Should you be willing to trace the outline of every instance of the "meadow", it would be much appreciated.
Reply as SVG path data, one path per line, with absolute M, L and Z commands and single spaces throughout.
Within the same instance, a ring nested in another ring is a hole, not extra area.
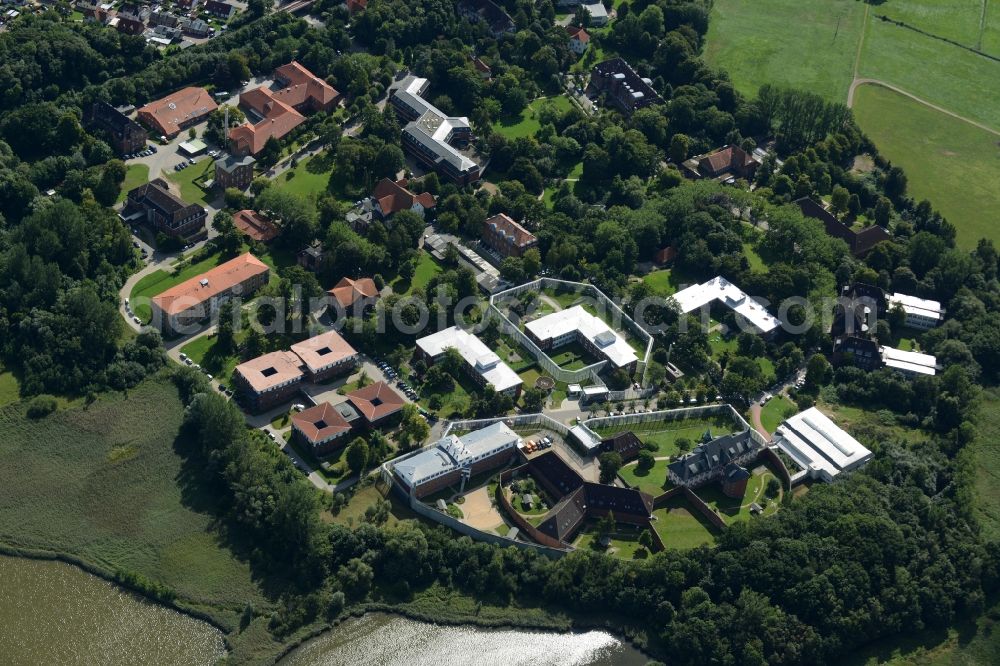
M 704 54 L 709 63 L 728 71 L 740 92 L 753 96 L 761 84 L 770 83 L 812 91 L 832 101 L 845 101 L 857 65 L 857 77 L 880 80 L 967 119 L 1000 131 L 1000 62 L 971 51 L 976 48 L 993 57 L 1000 57 L 1000 14 L 980 0 L 895 0 L 871 6 L 852 0 L 715 0 Z M 1000 195 L 992 177 L 998 159 L 997 136 L 916 102 L 866 84 L 856 88 L 853 105 L 859 123 L 886 158 L 901 165 L 909 176 L 909 193 L 917 199 L 927 199 L 959 229 L 958 242 L 962 248 L 972 248 L 981 236 L 1000 240 L 991 216 Z M 907 24 L 911 29 L 878 19 L 879 14 Z
M 682 495 L 671 498 L 661 507 L 654 510 L 653 514 L 656 521 L 653 523 L 666 548 L 683 549 L 695 548 L 701 545 L 712 544 L 717 529 L 690 506 Z
M 544 98 L 539 98 L 531 102 L 522 113 L 515 117 L 502 119 L 493 124 L 493 129 L 509 139 L 532 136 L 540 129 L 540 112 L 544 107 L 552 108 L 560 112 L 564 112 L 572 108 L 572 102 L 566 97 L 562 95 L 556 97 Z
M 885 157 L 905 170 L 908 178 L 908 191 L 916 200 L 926 199 L 960 230 L 957 241 L 960 247 L 971 249 L 982 236 L 1000 243 L 1000 229 L 991 215 L 984 212 L 996 210 L 1000 204 L 1000 191 L 994 178 L 1000 163 L 1000 138 L 974 126 L 929 108 L 887 89 L 873 86 L 863 86 L 856 91 L 854 111 L 858 124 L 874 141 Z
M 67 553 L 109 570 L 134 572 L 174 590 L 182 600 L 206 609 L 225 623 L 232 623 L 246 602 L 264 608 L 270 606 L 248 565 L 228 549 L 211 513 L 216 502 L 201 482 L 200 471 L 189 467 L 178 451 L 185 445 L 177 438 L 184 411 L 173 383 L 162 378 L 147 381 L 125 395 L 105 394 L 89 406 L 61 410 L 39 421 L 28 420 L 21 404 L 0 408 L 0 465 L 5 471 L 4 492 L 0 497 L 0 542 L 10 546 Z

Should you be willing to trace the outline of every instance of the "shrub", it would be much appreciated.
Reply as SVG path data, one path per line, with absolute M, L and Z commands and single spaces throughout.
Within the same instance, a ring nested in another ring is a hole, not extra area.
M 27 409 L 27 416 L 32 419 L 40 419 L 56 411 L 58 404 L 55 398 L 49 395 L 42 395 L 35 396 L 29 403 Z

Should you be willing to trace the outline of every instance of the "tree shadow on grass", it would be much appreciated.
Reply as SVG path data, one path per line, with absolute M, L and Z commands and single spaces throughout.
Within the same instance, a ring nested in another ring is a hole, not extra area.
M 182 429 L 174 440 L 173 448 L 182 461 L 180 470 L 175 479 L 181 491 L 181 503 L 188 509 L 211 517 L 209 528 L 219 544 L 229 550 L 236 559 L 249 565 L 252 578 L 267 599 L 274 601 L 294 586 L 294 582 L 278 570 L 265 568 L 258 557 L 259 545 L 248 539 L 241 528 L 225 515 L 224 506 L 226 489 L 213 470 L 200 456 Z

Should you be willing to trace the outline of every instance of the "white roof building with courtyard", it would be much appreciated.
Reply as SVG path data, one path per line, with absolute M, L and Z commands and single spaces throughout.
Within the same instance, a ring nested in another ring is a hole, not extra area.
M 817 478 L 828 482 L 833 480 L 838 474 L 859 468 L 871 459 L 872 453 L 852 436 L 838 426 L 814 406 L 787 419 L 776 430 L 773 442 L 812 478 Z
M 543 341 L 551 340 L 553 348 L 582 337 L 594 348 L 616 367 L 620 368 L 635 363 L 638 359 L 636 352 L 623 336 L 614 331 L 600 318 L 588 312 L 580 304 L 567 309 L 547 315 L 525 324 L 525 328 L 537 339 Z
M 416 488 L 450 472 L 466 467 L 471 468 L 473 464 L 496 455 L 507 449 L 516 447 L 521 440 L 517 434 L 501 421 L 459 437 L 452 435 L 447 435 L 437 442 L 434 446 L 393 464 L 394 472 L 411 488 Z
M 456 326 L 454 326 L 417 340 L 416 345 L 428 357 L 437 358 L 450 348 L 456 349 L 471 369 L 483 379 L 485 383 L 492 385 L 496 393 L 502 393 L 519 387 L 522 383 L 522 378 L 504 362 L 477 337 Z
M 682 313 L 689 313 L 711 303 L 716 300 L 743 317 L 762 333 L 767 334 L 780 327 L 780 321 L 768 312 L 766 308 L 739 288 L 720 275 L 707 282 L 689 287 L 672 295 Z

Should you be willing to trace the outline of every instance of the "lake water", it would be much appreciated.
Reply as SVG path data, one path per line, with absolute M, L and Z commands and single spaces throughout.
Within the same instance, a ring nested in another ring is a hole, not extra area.
M 208 624 L 142 599 L 110 583 L 64 563 L 0 557 L 0 661 L 6 664 L 157 664 L 210 665 L 226 654 L 222 633 Z
M 448 666 L 452 664 L 506 666 L 643 666 L 648 660 L 644 655 L 607 632 L 595 631 L 572 633 L 533 632 L 520 630 L 491 630 L 469 627 L 431 625 L 396 616 L 369 614 L 361 618 L 349 620 L 300 647 L 281 662 L 281 666 Z

